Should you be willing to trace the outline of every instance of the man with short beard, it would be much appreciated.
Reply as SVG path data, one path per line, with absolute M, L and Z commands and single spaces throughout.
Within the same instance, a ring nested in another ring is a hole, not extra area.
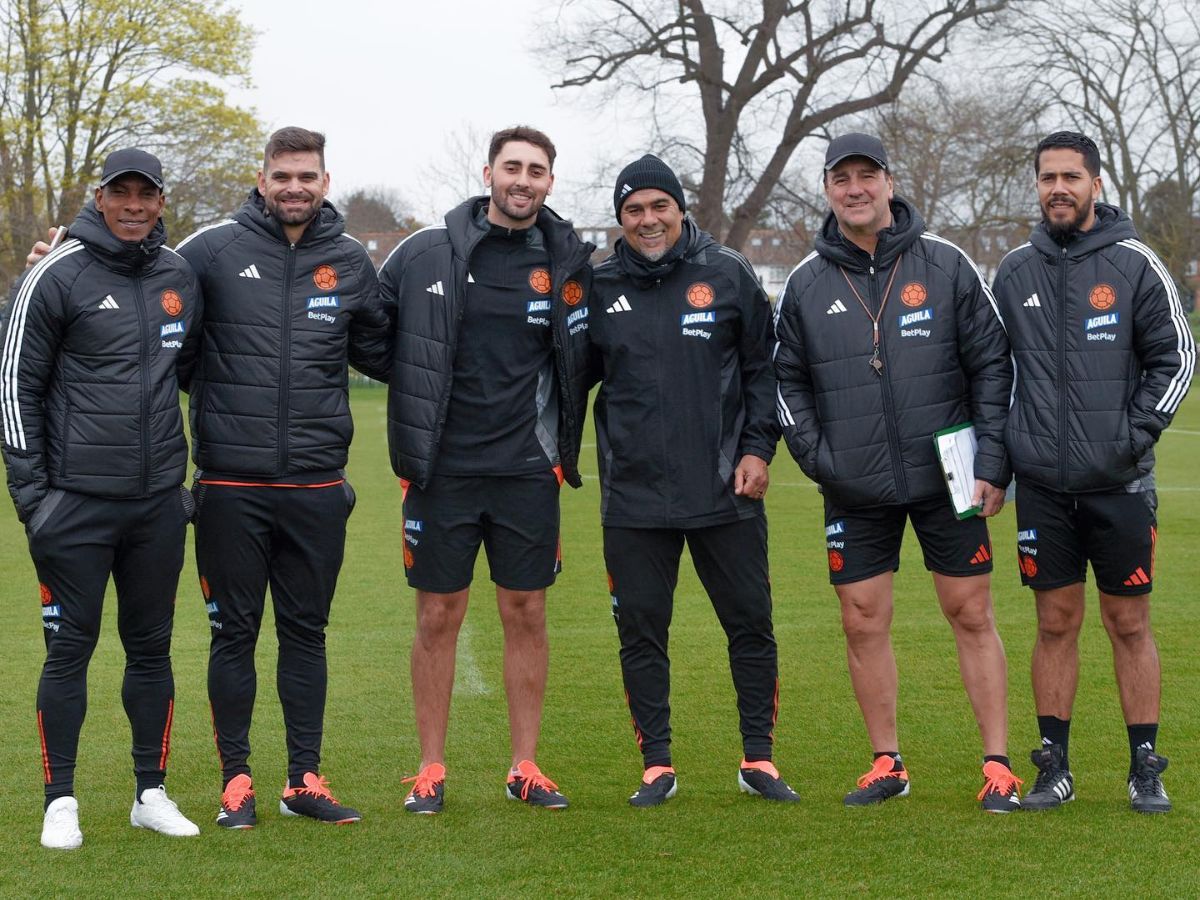
M 483 177 L 490 194 L 471 198 L 446 214 L 444 224 L 424 229 L 407 238 L 387 259 L 379 272 L 385 307 L 394 320 L 395 355 L 389 394 L 388 429 L 392 465 L 404 488 L 403 556 L 408 582 L 416 591 L 416 623 L 410 673 L 422 763 L 404 808 L 418 814 L 437 814 L 444 808 L 445 747 L 459 630 L 465 617 L 476 555 L 485 545 L 504 633 L 504 679 L 508 705 L 512 754 L 506 796 L 540 808 L 565 808 L 568 800 L 534 763 L 549 661 L 545 617 L 546 590 L 560 569 L 559 490 L 562 480 L 578 488 L 577 456 L 586 402 L 585 357 L 591 246 L 577 239 L 571 225 L 543 205 L 553 185 L 554 145 L 542 131 L 520 125 L 493 134 Z
M 671 755 L 669 629 L 681 555 L 685 543 L 727 637 L 730 667 L 737 698 L 743 753 L 736 780 L 742 791 L 776 801 L 799 801 L 772 763 L 774 726 L 778 708 L 777 658 L 767 557 L 767 526 L 763 502 L 779 432 L 775 419 L 775 384 L 770 365 L 772 333 L 768 300 L 751 267 L 740 254 L 719 244 L 687 215 L 683 190 L 677 175 L 659 158 L 648 154 L 625 167 L 616 181 L 613 206 L 624 233 L 595 274 L 591 338 L 602 383 L 595 406 L 605 556 L 625 689 L 643 765 L 641 782 L 628 801 L 639 809 L 659 805 L 676 795 L 677 783 Z
M 1127 214 L 1101 201 L 1100 155 L 1093 140 L 1074 132 L 1056 132 L 1039 142 L 1033 160 L 1043 220 L 1026 243 L 1004 258 L 994 284 L 1016 360 L 1015 396 L 1005 435 L 1017 481 L 1018 556 L 1022 582 L 1034 590 L 1039 630 L 1032 658 L 1032 680 L 1042 746 L 1031 754 L 1039 776 L 1024 800 L 1025 809 L 1051 809 L 1075 798 L 1067 742 L 1079 670 L 1077 641 L 1084 615 L 1086 567 L 1090 561 L 1098 587 L 1101 617 L 1110 639 L 1130 753 L 1128 791 L 1134 811 L 1158 814 L 1172 809 L 1160 777 L 1168 762 L 1156 752 L 1162 675 L 1149 617 L 1157 528 L 1153 447 L 1185 398 L 1194 371 L 1195 347 L 1174 281 L 1153 251 L 1140 241 Z
M 224 786 L 217 824 L 243 830 L 257 823 L 249 759 L 249 733 L 256 690 L 254 655 L 268 585 L 271 592 L 279 647 L 277 682 L 287 738 L 288 766 L 280 812 L 331 823 L 357 822 L 361 814 L 335 800 L 319 770 L 327 680 L 325 632 L 344 549 L 346 522 L 355 500 L 344 471 L 353 428 L 348 395 L 347 361 L 370 376 L 386 380 L 390 355 L 387 320 L 380 306 L 376 274 L 364 247 L 344 232 L 344 218 L 325 199 L 331 181 L 324 165 L 324 135 L 289 126 L 269 137 L 257 185 L 232 219 L 196 232 L 177 248 L 198 275 L 206 301 L 201 359 L 190 387 L 190 421 L 194 440 L 197 568 L 211 628 L 208 687 Z

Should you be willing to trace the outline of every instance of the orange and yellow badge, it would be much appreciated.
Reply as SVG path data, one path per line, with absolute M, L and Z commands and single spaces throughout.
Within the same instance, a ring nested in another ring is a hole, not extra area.
M 902 302 L 909 307 L 918 307 L 925 303 L 928 295 L 926 287 L 921 282 L 909 282 L 901 290 L 900 297 Z
M 715 292 L 711 285 L 703 282 L 698 282 L 689 286 L 686 293 L 686 297 L 688 304 L 697 309 L 702 309 L 707 307 L 712 304 L 715 298 Z
M 570 280 L 564 284 L 561 294 L 563 301 L 569 306 L 575 306 L 582 300 L 584 292 L 582 286 L 578 281 Z
M 313 277 L 313 281 L 318 288 L 324 291 L 330 291 L 336 288 L 338 283 L 338 277 L 334 267 L 324 264 L 319 266 L 314 270 Z
M 1115 304 L 1117 297 L 1114 288 L 1107 284 L 1102 283 L 1093 287 L 1089 295 L 1089 302 L 1092 307 L 1100 311 L 1107 310 Z
M 552 285 L 551 278 L 547 269 L 539 268 L 532 271 L 529 276 L 529 283 L 532 289 L 540 294 L 546 294 L 550 293 Z
M 173 290 L 169 289 L 164 291 L 161 297 L 161 305 L 164 310 L 169 316 L 174 317 L 180 315 L 183 310 L 183 301 L 179 294 Z

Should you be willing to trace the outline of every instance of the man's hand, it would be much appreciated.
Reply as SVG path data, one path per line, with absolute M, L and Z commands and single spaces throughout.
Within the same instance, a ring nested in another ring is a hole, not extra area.
M 766 461 L 754 455 L 746 454 L 741 459 L 734 473 L 734 494 L 760 500 L 764 497 L 769 482 L 768 467 Z
M 59 226 L 53 226 L 48 229 L 46 242 L 39 240 L 34 244 L 26 258 L 26 268 L 30 268 L 51 251 L 51 244 L 57 235 L 59 230 Z
M 982 507 L 978 515 L 985 518 L 993 516 L 999 512 L 1003 506 L 1005 498 L 1005 490 L 997 487 L 988 482 L 977 479 L 973 499 L 973 505 Z

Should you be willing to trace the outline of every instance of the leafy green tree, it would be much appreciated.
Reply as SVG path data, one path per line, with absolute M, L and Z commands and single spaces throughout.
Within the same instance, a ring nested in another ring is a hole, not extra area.
M 168 180 L 168 224 L 173 238 L 235 206 L 242 189 L 253 175 L 264 135 L 253 113 L 229 104 L 220 83 L 245 83 L 255 35 L 222 0 L 0 0 L 0 263 L 0 284 L 4 284 L 21 269 L 27 247 L 52 224 L 70 222 L 94 185 L 104 157 L 113 149 L 137 145 L 162 157 Z

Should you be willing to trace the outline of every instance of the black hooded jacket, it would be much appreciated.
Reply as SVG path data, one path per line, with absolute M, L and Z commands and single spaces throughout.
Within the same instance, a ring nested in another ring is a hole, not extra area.
M 762 515 L 763 502 L 733 494 L 733 473 L 744 454 L 772 461 L 779 436 L 775 415 L 775 385 L 770 363 L 772 337 L 769 301 L 751 267 L 740 254 L 721 245 L 685 217 L 680 238 L 662 261 L 650 262 L 619 239 L 612 255 L 595 269 L 591 336 L 597 376 L 603 381 L 594 407 L 602 494 L 601 511 L 605 526 L 636 528 L 701 528 Z
M 1014 404 L 1005 434 L 1017 477 L 1070 493 L 1113 489 L 1149 475 L 1154 465 L 1153 445 L 1170 422 L 1188 390 L 1195 367 L 1195 345 L 1174 282 L 1158 257 L 1140 241 L 1129 217 L 1115 206 L 1096 204 L 1096 225 L 1060 246 L 1040 224 L 1026 243 L 1003 258 L 994 287 L 1012 341 L 1017 373 Z
M 488 231 L 479 224 L 479 213 L 489 198 L 481 196 L 470 199 L 447 213 L 443 225 L 431 226 L 412 234 L 394 250 L 379 271 L 384 307 L 393 321 L 395 353 L 389 386 L 388 435 L 391 464 L 396 474 L 424 489 L 435 471 L 440 441 L 453 385 L 453 372 L 461 319 L 464 313 L 471 252 Z M 550 258 L 551 335 L 559 396 L 557 422 L 542 422 L 548 434 L 557 435 L 557 454 L 566 482 L 577 488 L 581 483 L 577 463 L 587 399 L 586 337 L 591 289 L 590 245 L 579 241 L 570 223 L 543 206 L 536 220 Z
M 785 441 L 804 473 L 820 484 L 829 498 L 844 507 L 909 503 L 947 492 L 934 450 L 933 433 L 970 420 L 974 424 L 979 444 L 974 475 L 1002 488 L 1011 477 L 1002 437 L 1013 383 L 1008 342 L 991 293 L 973 262 L 957 246 L 925 230 L 921 217 L 907 201 L 897 197 L 892 200 L 892 225 L 880 233 L 874 257 L 843 237 L 832 213 L 827 216 L 814 251 L 794 269 L 777 303 L 775 371 L 779 380 L 779 414 Z M 872 315 L 879 314 L 879 371 L 872 367 L 873 343 Z
M 8 486 L 21 520 L 27 523 L 49 490 L 57 489 L 106 498 L 143 498 L 181 484 L 186 474 L 187 449 L 179 403 L 179 383 L 185 381 L 196 354 L 201 301 L 196 278 L 184 260 L 164 246 L 166 236 L 160 219 L 144 242 L 121 242 L 108 228 L 90 201 L 69 228 L 69 238 L 24 274 L 6 310 L 2 363 L 3 453 L 8 472 Z
M 208 476 L 225 475 L 256 481 L 320 478 L 345 466 L 353 430 L 349 404 L 347 362 L 371 377 L 386 380 L 390 355 L 388 321 L 379 304 L 377 275 L 364 247 L 344 232 L 344 218 L 326 201 L 296 244 L 290 244 L 279 222 L 267 213 L 262 195 L 255 189 L 232 220 L 199 230 L 177 247 L 195 270 L 205 297 L 202 355 L 189 391 L 194 463 Z

